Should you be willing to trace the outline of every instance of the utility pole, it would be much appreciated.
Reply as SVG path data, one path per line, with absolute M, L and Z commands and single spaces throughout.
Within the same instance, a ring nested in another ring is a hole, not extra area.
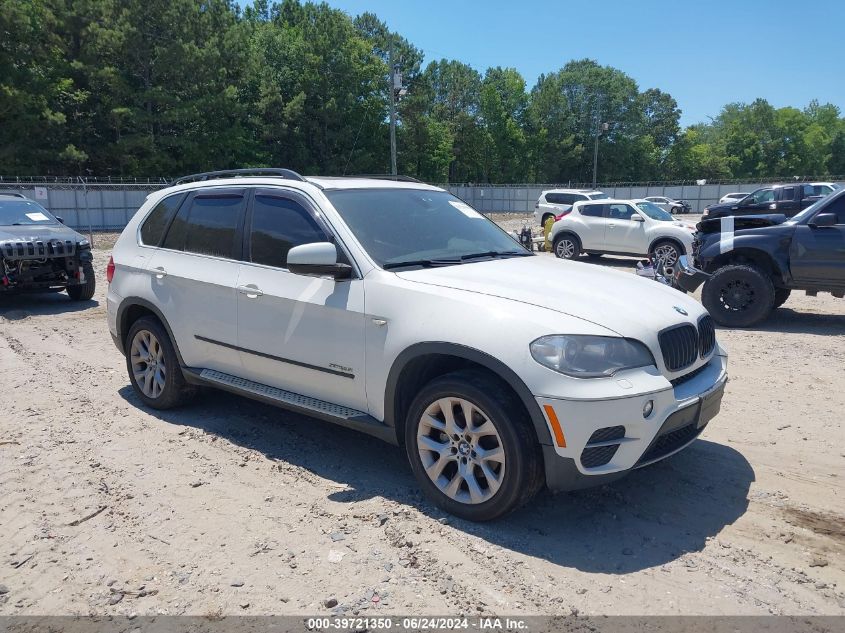
M 397 166 L 396 127 L 396 89 L 395 85 L 396 75 L 396 67 L 393 62 L 393 40 L 391 36 L 389 46 L 389 64 L 390 68 L 389 81 L 390 111 L 390 141 L 391 163 L 391 172 L 395 177 L 398 173 Z
M 597 174 L 598 152 L 598 148 L 599 138 L 602 132 L 609 130 L 609 125 L 607 122 L 603 123 L 599 123 L 600 120 L 597 114 L 596 121 L 596 129 L 594 149 L 594 156 L 593 173 L 592 186 L 594 190 L 597 185 Z

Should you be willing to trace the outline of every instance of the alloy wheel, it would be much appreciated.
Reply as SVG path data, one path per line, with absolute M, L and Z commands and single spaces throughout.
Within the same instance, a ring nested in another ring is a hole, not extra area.
M 158 398 L 165 388 L 166 368 L 163 349 L 161 344 L 153 333 L 147 330 L 139 330 L 134 336 L 130 349 L 130 358 L 132 371 L 135 382 L 144 395 L 153 399 Z
M 501 437 L 494 423 L 481 409 L 466 399 L 447 397 L 436 400 L 427 407 L 419 422 L 417 432 L 417 448 L 424 469 L 429 478 L 443 494 L 458 502 L 468 504 L 478 504 L 490 500 L 501 487 L 505 474 L 506 460 Z
M 556 255 L 560 258 L 571 259 L 575 253 L 575 244 L 571 239 L 563 238 L 557 242 L 556 248 Z
M 654 249 L 654 254 L 658 261 L 663 263 L 664 267 L 673 266 L 677 263 L 679 256 L 677 248 L 670 244 L 663 244 Z

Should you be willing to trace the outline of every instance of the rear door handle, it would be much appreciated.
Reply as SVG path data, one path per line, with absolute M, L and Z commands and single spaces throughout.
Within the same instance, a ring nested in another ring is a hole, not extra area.
M 157 279 L 164 279 L 167 275 L 166 270 L 162 267 L 158 267 L 151 270 L 150 273 Z
M 240 293 L 245 295 L 249 298 L 257 298 L 265 294 L 258 287 L 253 284 L 238 286 L 238 290 Z

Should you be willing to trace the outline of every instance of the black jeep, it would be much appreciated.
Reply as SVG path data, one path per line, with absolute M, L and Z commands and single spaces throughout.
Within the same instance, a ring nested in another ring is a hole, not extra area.
M 25 292 L 54 292 L 65 290 L 72 300 L 90 300 L 95 292 L 95 281 L 90 244 L 83 236 L 63 224 L 61 219 L 54 216 L 36 202 L 20 194 L 0 192 L 0 295 Z
M 718 324 L 734 327 L 747 327 L 758 323 L 786 301 L 792 290 L 803 290 L 813 296 L 820 292 L 829 292 L 840 299 L 845 295 L 845 189 L 823 198 L 790 219 L 782 214 L 756 215 L 701 220 L 693 246 L 693 267 L 684 256 L 675 273 L 675 285 L 686 291 L 693 291 L 703 282 L 702 302 Z

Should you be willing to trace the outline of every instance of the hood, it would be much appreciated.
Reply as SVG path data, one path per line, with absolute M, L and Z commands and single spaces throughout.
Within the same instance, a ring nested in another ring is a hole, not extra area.
M 476 262 L 467 264 L 398 272 L 398 276 L 407 281 L 444 287 L 506 299 L 555 311 L 590 322 L 622 336 L 640 339 L 655 337 L 661 329 L 684 322 L 695 323 L 706 311 L 697 301 L 680 292 L 660 283 L 625 272 L 612 270 L 600 265 L 568 261 L 544 256 L 534 256 Z M 677 307 L 688 314 L 682 316 Z
M 0 226 L 0 242 L 15 241 L 39 241 L 46 242 L 58 240 L 61 241 L 70 241 L 76 244 L 86 238 L 67 226 L 60 224 L 53 224 L 49 225 L 28 225 L 10 226 L 8 225 Z
M 788 218 L 783 214 L 760 214 L 756 215 L 733 216 L 734 231 L 746 229 L 757 228 L 782 224 Z M 702 219 L 697 225 L 698 231 L 702 233 L 714 233 L 721 232 L 721 222 L 722 218 L 713 218 L 711 219 Z

